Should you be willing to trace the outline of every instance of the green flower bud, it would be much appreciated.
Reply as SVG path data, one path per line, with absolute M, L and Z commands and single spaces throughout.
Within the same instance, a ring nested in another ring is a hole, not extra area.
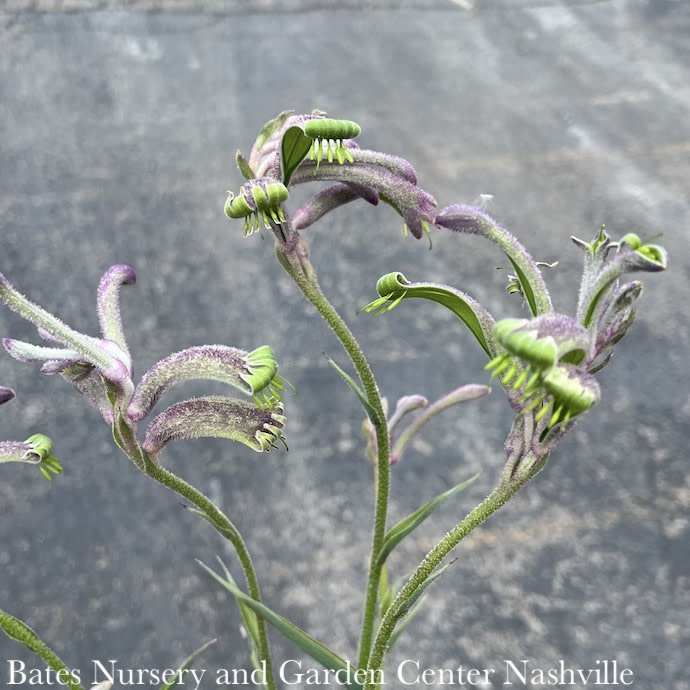
M 310 152 L 310 160 L 316 159 L 318 167 L 324 157 L 324 143 L 326 150 L 326 156 L 329 163 L 333 162 L 335 156 L 339 164 L 343 165 L 347 159 L 350 163 L 354 162 L 352 155 L 342 141 L 356 137 L 361 133 L 361 128 L 357 123 L 347 120 L 339 120 L 321 117 L 309 120 L 304 125 L 304 134 L 314 140 Z
M 245 237 L 260 229 L 260 219 L 263 220 L 264 226 L 269 230 L 272 223 L 279 225 L 286 221 L 281 206 L 288 198 L 288 190 L 283 184 L 270 178 L 263 178 L 259 180 L 252 180 L 243 185 L 240 194 L 235 196 L 231 193 L 225 203 L 224 209 L 227 216 L 232 219 L 244 218 Z

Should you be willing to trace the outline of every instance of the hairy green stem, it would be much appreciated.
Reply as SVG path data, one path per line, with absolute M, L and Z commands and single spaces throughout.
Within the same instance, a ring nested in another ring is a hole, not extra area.
M 261 602 L 261 595 L 257 577 L 249 552 L 241 535 L 230 519 L 207 497 L 197 489 L 173 473 L 148 459 L 143 471 L 151 478 L 190 502 L 205 514 L 216 525 L 219 530 L 232 544 L 236 552 L 242 568 L 251 597 L 257 601 Z M 265 662 L 266 676 L 266 687 L 270 690 L 275 690 L 276 686 L 272 668 L 272 662 L 265 622 L 263 618 L 257 617 L 259 638 L 257 642 L 259 658 Z
M 386 613 L 382 620 L 367 663 L 367 678 L 372 679 L 364 686 L 364 690 L 375 690 L 378 686 L 374 681 L 383 665 L 389 641 L 396 625 L 406 612 L 406 603 L 414 599 L 438 566 L 460 541 L 501 507 L 525 484 L 527 480 L 500 485 L 479 504 L 436 545 L 431 549 L 398 594 Z
M 308 248 L 300 238 L 296 246 L 289 251 L 284 251 L 279 244 L 276 251 L 279 261 L 308 300 L 328 323 L 350 358 L 362 384 L 367 401 L 373 409 L 376 419 L 372 419 L 377 441 L 377 456 L 375 480 L 375 508 L 371 555 L 363 615 L 359 654 L 359 668 L 363 667 L 370 653 L 375 624 L 379 584 L 382 568 L 378 558 L 385 538 L 390 486 L 390 443 L 385 412 L 378 387 L 371 369 L 356 339 L 343 320 L 321 291 L 315 271 L 309 259 Z
M 203 513 L 222 535 L 231 542 L 239 559 L 251 597 L 261 603 L 261 595 L 257 577 L 249 552 L 241 535 L 230 519 L 207 497 L 192 485 L 160 465 L 156 456 L 148 454 L 140 445 L 135 431 L 120 412 L 116 417 L 116 422 L 113 427 L 114 438 L 120 447 L 141 470 L 148 476 L 188 501 Z M 276 690 L 275 680 L 273 676 L 272 663 L 265 620 L 257 616 L 258 633 L 257 652 L 266 665 L 266 685 L 269 690 Z

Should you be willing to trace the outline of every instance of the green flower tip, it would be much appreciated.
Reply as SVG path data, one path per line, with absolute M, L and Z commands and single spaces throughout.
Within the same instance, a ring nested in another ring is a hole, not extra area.
M 589 409 L 600 400 L 601 395 L 599 386 L 595 378 L 590 374 L 571 365 L 565 364 L 554 367 L 540 379 L 541 386 L 525 393 L 519 401 L 525 404 L 524 411 L 531 411 L 539 408 L 535 415 L 535 421 L 540 422 L 548 417 L 545 428 L 541 436 L 542 441 L 546 434 L 557 425 L 565 425 L 575 417 Z
M 654 266 L 658 267 L 658 270 L 664 270 L 667 266 L 667 254 L 665 249 L 661 246 L 644 242 L 634 233 L 627 233 L 620 241 L 621 245 L 626 244 L 637 254 L 648 261 Z
M 201 398 L 194 398 L 174 404 L 156 417 L 148 427 L 142 446 L 149 454 L 157 454 L 172 441 L 202 438 L 226 438 L 246 445 L 257 452 L 264 452 L 277 447 L 278 440 L 287 447 L 282 433 L 285 423 L 282 404 L 276 401 L 269 409 L 257 407 L 250 402 L 221 396 L 206 396 Z
M 571 236 L 571 240 L 579 247 L 589 253 L 593 258 L 601 250 L 605 250 L 610 244 L 610 238 L 605 229 L 605 225 L 602 225 L 598 234 L 592 242 L 587 242 L 574 236 Z
M 563 425 L 595 404 L 600 398 L 600 387 L 592 375 L 577 366 L 585 360 L 589 342 L 587 331 L 569 317 L 560 314 L 550 313 L 531 320 L 517 319 L 506 319 L 498 322 L 495 327 L 496 340 L 507 350 L 489 362 L 485 368 L 509 390 L 518 393 L 517 403 L 526 411 L 538 409 L 534 419 L 538 422 L 547 418 L 546 431 L 559 424 Z
M 246 372 L 241 377 L 251 389 L 256 404 L 262 409 L 273 409 L 277 403 L 281 401 L 282 396 L 287 386 L 294 389 L 288 381 L 277 374 L 278 365 L 270 346 L 262 346 L 249 353 L 246 359 Z
M 509 354 L 526 360 L 538 369 L 545 369 L 554 365 L 558 359 L 559 349 L 555 339 L 550 335 L 541 338 L 537 329 L 531 327 L 531 321 L 524 319 L 504 319 L 495 324 L 495 334 L 498 342 L 506 348 Z M 494 376 L 501 372 L 494 371 Z
M 324 156 L 324 147 L 327 161 L 331 164 L 335 160 L 342 165 L 347 161 L 353 164 L 354 160 L 351 153 L 343 142 L 356 137 L 360 134 L 361 128 L 357 123 L 347 120 L 339 120 L 322 117 L 316 117 L 305 122 L 303 129 L 305 135 L 313 139 L 313 143 L 310 149 L 309 156 L 311 160 L 316 160 L 318 168 Z
M 244 218 L 244 225 L 245 237 L 261 229 L 260 223 L 262 219 L 265 229 L 271 229 L 271 223 L 279 225 L 286 221 L 281 205 L 288 199 L 288 190 L 283 184 L 268 178 L 253 180 L 245 183 L 237 197 L 230 193 L 224 207 L 225 213 L 230 219 L 237 219 Z
M 52 456 L 53 443 L 50 438 L 42 434 L 35 434 L 27 439 L 25 443 L 29 446 L 24 455 L 25 461 L 37 464 L 40 472 L 48 481 L 52 481 L 53 475 L 57 476 L 61 473 L 63 469 L 61 464 L 58 459 Z

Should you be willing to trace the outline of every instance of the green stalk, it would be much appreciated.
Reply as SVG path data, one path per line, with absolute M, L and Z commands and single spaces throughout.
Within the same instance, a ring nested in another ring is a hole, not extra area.
M 279 244 L 276 249 L 277 256 L 281 264 L 308 300 L 329 325 L 350 358 L 362 384 L 366 398 L 373 409 L 376 419 L 372 419 L 377 439 L 377 459 L 375 477 L 375 508 L 371 555 L 364 606 L 358 669 L 363 667 L 370 653 L 375 624 L 379 584 L 382 566 L 377 560 L 385 538 L 390 486 L 390 442 L 385 414 L 379 390 L 372 371 L 356 339 L 343 320 L 320 289 L 315 271 L 308 257 L 308 248 L 300 238 L 296 247 L 287 253 Z
M 115 410 L 117 420 L 113 427 L 113 433 L 117 444 L 137 466 L 148 476 L 188 501 L 201 511 L 211 521 L 218 531 L 231 542 L 239 559 L 251 597 L 261 603 L 261 595 L 257 577 L 249 552 L 241 535 L 230 519 L 207 497 L 193 486 L 159 464 L 157 457 L 149 455 L 141 446 L 134 430 L 123 416 Z M 265 662 L 266 674 L 266 682 L 268 690 L 277 690 L 272 668 L 272 663 L 265 620 L 257 616 L 258 638 L 257 644 L 259 657 Z
M 261 595 L 257 577 L 249 552 L 241 535 L 229 518 L 208 498 L 200 491 L 173 473 L 147 458 L 144 471 L 148 476 L 190 502 L 206 515 L 217 527 L 226 538 L 230 541 L 236 552 L 245 576 L 250 595 L 256 601 L 261 602 Z M 268 690 L 276 690 L 265 620 L 257 615 L 257 623 L 259 636 L 258 643 L 258 652 L 261 659 L 265 662 L 266 674 L 266 681 Z
M 406 603 L 414 598 L 447 555 L 457 546 L 460 541 L 501 507 L 534 475 L 532 474 L 526 478 L 499 485 L 437 544 L 428 553 L 399 593 L 382 619 L 367 665 L 367 678 L 373 679 L 378 676 L 376 672 L 382 669 L 389 641 L 399 620 L 403 617 Z M 379 686 L 371 680 L 366 683 L 363 690 L 375 690 Z

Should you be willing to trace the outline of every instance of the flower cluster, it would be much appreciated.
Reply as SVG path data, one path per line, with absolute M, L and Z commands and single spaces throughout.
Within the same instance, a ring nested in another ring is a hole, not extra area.
M 16 359 L 25 362 L 41 362 L 41 372 L 48 374 L 59 374 L 86 397 L 112 428 L 115 439 L 123 450 L 140 466 L 149 458 L 156 463 L 158 454 L 171 440 L 203 437 L 221 437 L 239 441 L 259 452 L 268 450 L 283 439 L 282 432 L 285 420 L 280 399 L 284 386 L 276 371 L 278 367 L 270 347 L 264 346 L 250 352 L 222 345 L 208 345 L 192 347 L 168 356 L 149 369 L 135 385 L 133 367 L 122 325 L 119 302 L 120 286 L 135 284 L 135 272 L 126 265 L 115 265 L 105 273 L 98 288 L 97 301 L 101 337 L 97 338 L 77 332 L 21 294 L 0 273 L 0 300 L 37 327 L 39 336 L 50 345 L 37 345 L 9 338 L 2 341 L 7 352 Z M 192 379 L 213 380 L 223 382 L 253 397 L 253 402 L 224 396 L 208 396 L 184 401 L 168 407 L 151 421 L 142 441 L 137 438 L 136 425 L 149 414 L 162 395 L 174 384 Z M 41 451 L 28 450 L 45 463 L 51 452 L 44 443 Z
M 225 204 L 225 214 L 232 219 L 244 218 L 245 235 L 261 229 L 261 220 L 266 228 L 274 231 L 281 244 L 290 246 L 296 243 L 296 233 L 308 227 L 335 208 L 359 198 L 377 206 L 380 200 L 390 205 L 404 218 L 404 231 L 419 239 L 430 230 L 436 211 L 436 203 L 433 197 L 417 186 L 416 174 L 412 166 L 401 158 L 360 148 L 353 140 L 360 134 L 360 126 L 351 121 L 331 119 L 318 110 L 310 114 L 297 115 L 288 110 L 267 123 L 259 134 L 248 159 L 237 153 L 237 165 L 247 181 L 237 196 L 231 193 Z M 329 185 L 315 194 L 300 208 L 290 215 L 285 208 L 289 187 L 308 182 L 325 182 Z
M 258 136 L 247 160 L 238 152 L 236 162 L 247 181 L 237 196 L 229 196 L 224 210 L 230 218 L 244 218 L 246 235 L 264 227 L 273 231 L 284 254 L 297 246 L 299 233 L 335 208 L 359 198 L 375 205 L 384 200 L 404 218 L 404 230 L 419 239 L 435 226 L 486 238 L 504 250 L 516 274 L 509 277 L 508 292 L 521 294 L 531 313 L 531 318 L 511 318 L 498 321 L 466 293 L 444 285 L 408 282 L 399 272 L 382 277 L 377 288 L 381 297 L 365 308 L 378 314 L 391 309 L 406 297 L 424 297 L 448 306 L 469 327 L 490 359 L 487 369 L 502 384 L 513 408 L 524 417 L 529 416 L 537 453 L 545 457 L 572 421 L 599 401 L 602 393 L 594 374 L 609 361 L 611 347 L 623 337 L 632 323 L 642 288 L 640 281 L 622 282 L 621 277 L 630 271 L 658 271 L 666 268 L 667 257 L 662 247 L 643 242 L 632 233 L 613 243 L 603 228 L 591 244 L 572 238 L 585 252 L 585 265 L 577 312 L 573 317 L 556 312 L 538 263 L 518 240 L 485 212 L 483 194 L 480 206 L 454 205 L 437 211 L 435 199 L 417 185 L 416 173 L 407 161 L 391 155 L 363 149 L 355 142 L 361 128 L 354 122 L 329 118 L 321 111 L 298 115 L 288 110 L 267 123 Z M 327 186 L 313 195 L 303 206 L 291 213 L 285 207 L 291 186 L 309 182 L 327 182 Z M 365 426 L 370 443 L 373 432 Z
M 496 321 L 488 311 L 465 293 L 445 285 L 430 283 L 413 283 L 397 272 L 382 277 L 376 287 L 381 297 L 364 308 L 377 314 L 389 311 L 406 298 L 417 297 L 439 302 L 455 313 L 467 326 L 490 358 L 486 368 L 503 386 L 518 418 L 505 444 L 511 473 L 520 465 L 534 468 L 545 460 L 575 419 L 601 400 L 601 389 L 594 375 L 610 360 L 613 346 L 626 334 L 634 319 L 637 302 L 642 292 L 640 281 L 623 281 L 623 275 L 634 271 L 657 272 L 667 268 L 667 254 L 662 247 L 642 241 L 632 232 L 614 243 L 603 228 L 590 243 L 572 237 L 574 243 L 584 251 L 585 260 L 576 315 L 572 317 L 555 311 L 539 265 L 514 236 L 478 207 L 456 205 L 444 209 L 436 215 L 434 225 L 455 231 L 484 237 L 498 245 L 508 257 L 515 272 L 509 279 L 508 293 L 520 292 L 531 313 L 531 318 L 509 318 Z

